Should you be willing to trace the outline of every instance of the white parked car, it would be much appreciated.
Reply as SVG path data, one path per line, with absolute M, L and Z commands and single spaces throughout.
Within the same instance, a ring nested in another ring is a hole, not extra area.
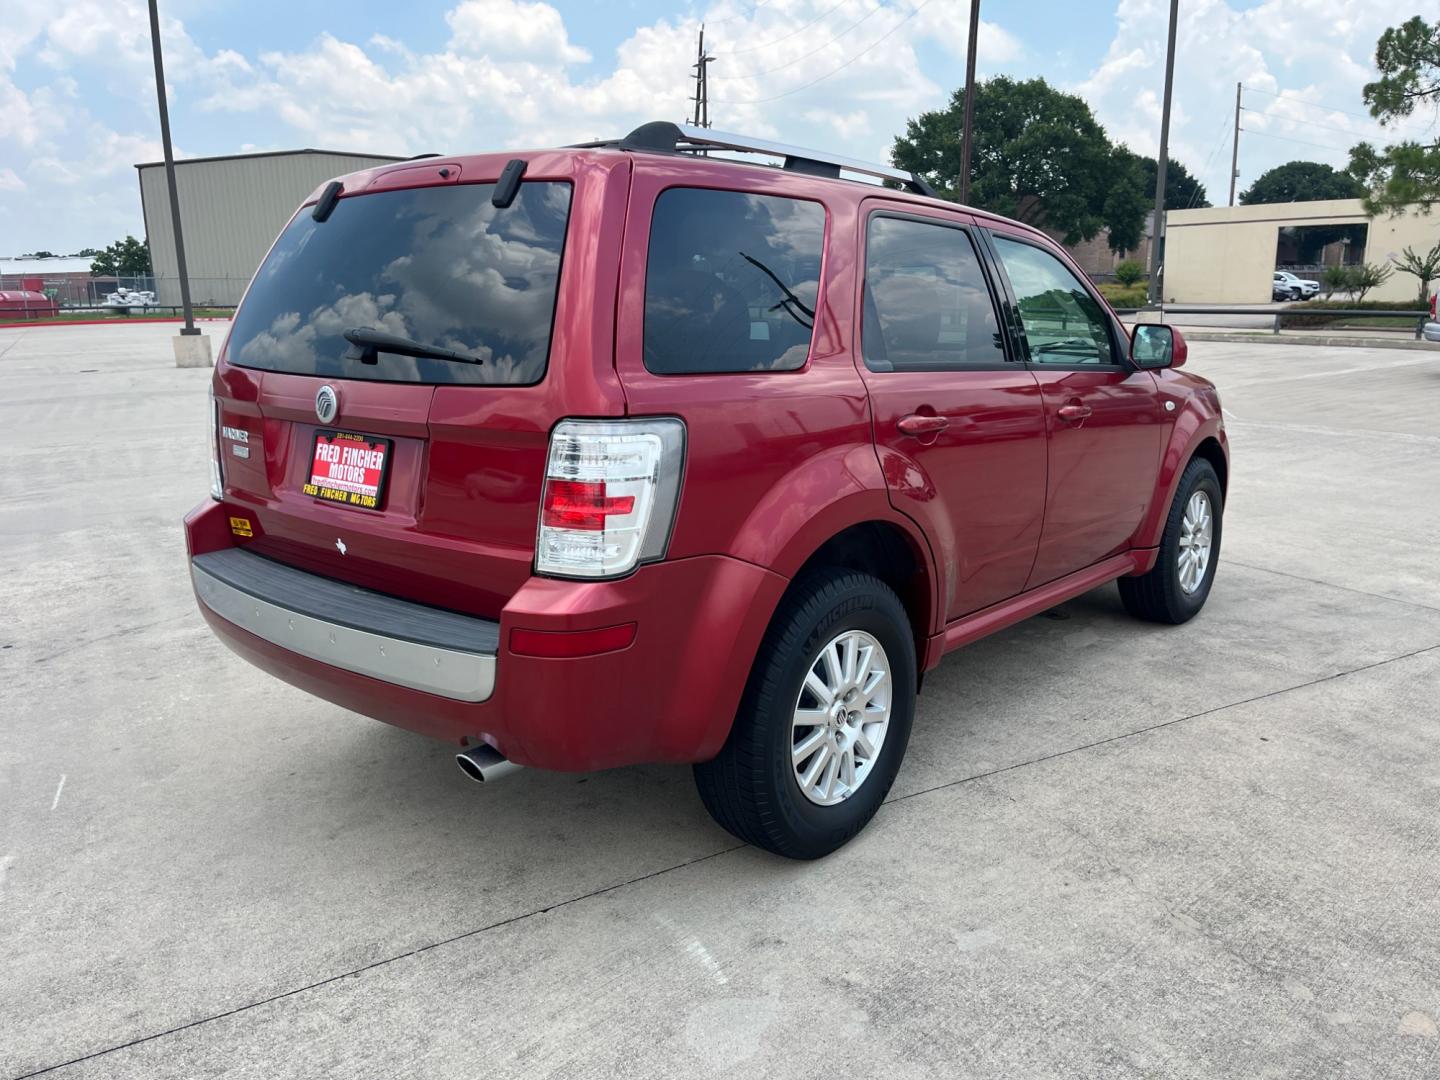
M 1307 300 L 1315 297 L 1321 290 L 1318 282 L 1300 278 L 1291 273 L 1283 271 L 1275 271 L 1273 275 L 1272 300 Z

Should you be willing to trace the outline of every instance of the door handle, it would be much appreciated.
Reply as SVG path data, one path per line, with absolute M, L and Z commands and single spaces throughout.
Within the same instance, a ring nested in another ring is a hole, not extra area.
M 1083 404 L 1076 403 L 1061 406 L 1057 411 L 1057 415 L 1062 421 L 1071 422 L 1081 421 L 1091 416 L 1093 411 L 1091 407 Z
M 901 418 L 897 424 L 898 429 L 905 435 L 921 437 L 927 435 L 936 434 L 949 427 L 949 419 L 943 416 L 919 414 L 910 414 Z

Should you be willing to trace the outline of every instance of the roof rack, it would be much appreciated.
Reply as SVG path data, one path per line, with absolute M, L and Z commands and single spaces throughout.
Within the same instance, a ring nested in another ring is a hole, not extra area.
M 693 152 L 713 149 L 762 154 L 782 158 L 784 169 L 818 176 L 839 178 L 844 171 L 896 182 L 912 193 L 934 198 L 942 197 L 933 187 L 915 173 L 892 167 L 733 133 L 665 121 L 655 121 L 640 126 L 621 139 L 579 144 L 585 147 L 612 147 L 634 151 L 665 152 Z

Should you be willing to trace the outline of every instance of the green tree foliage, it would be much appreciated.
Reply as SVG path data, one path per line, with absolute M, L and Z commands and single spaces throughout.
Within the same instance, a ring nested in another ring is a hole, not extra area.
M 1092 238 L 1108 225 L 1112 250 L 1136 247 L 1143 230 L 1146 201 L 1142 174 L 1134 154 L 1113 145 L 1082 98 L 1053 89 L 1043 78 L 1020 81 L 1001 76 L 977 84 L 970 204 L 1052 230 L 1070 244 Z M 896 138 L 892 155 L 895 165 L 919 173 L 948 197 L 954 198 L 960 169 L 964 90 L 956 90 L 946 110 L 925 113 L 907 122 L 906 133 Z
M 1418 299 L 1422 307 L 1429 302 L 1429 282 L 1440 277 L 1440 241 L 1428 251 L 1422 254 L 1407 246 L 1399 256 L 1392 256 L 1391 261 L 1400 272 L 1415 276 L 1419 282 Z
M 1210 207 L 1205 187 L 1182 164 L 1171 157 L 1167 164 L 1165 194 L 1165 209 L 1178 210 Z M 1156 159 L 1151 157 L 1141 157 L 1144 189 L 1151 201 L 1152 207 L 1158 165 Z
M 40 258 L 52 258 L 56 257 L 54 253 L 50 251 L 41 249 L 28 254 L 26 257 Z
M 1292 161 L 1271 169 L 1261 175 L 1240 197 L 1241 204 L 1260 204 L 1354 198 L 1364 195 L 1366 190 L 1353 177 L 1326 164 L 1307 161 Z
M 1362 263 L 1350 268 L 1349 288 L 1354 293 L 1356 302 L 1363 302 L 1365 296 L 1370 290 L 1383 284 L 1393 275 L 1393 267 L 1368 263 Z
M 1321 282 L 1327 301 L 1337 290 L 1348 291 L 1352 277 L 1351 267 L 1342 265 L 1332 265 L 1325 268 L 1321 277 Z
M 91 263 L 91 274 L 97 276 L 137 276 L 151 273 L 151 262 L 148 247 L 144 242 L 137 240 L 132 236 L 128 236 L 124 239 L 114 243 L 99 253 Z
M 75 253 L 72 257 L 83 258 L 95 258 L 102 253 L 97 249 L 86 247 Z
M 1127 260 L 1117 264 L 1114 271 L 1117 279 L 1122 285 L 1128 288 L 1133 286 L 1140 282 L 1145 275 L 1145 269 L 1139 262 L 1132 260 Z
M 1410 117 L 1421 107 L 1440 108 L 1440 19 L 1432 25 L 1417 15 L 1400 26 L 1385 30 L 1376 45 L 1375 64 L 1382 78 L 1365 86 L 1362 94 L 1372 116 L 1386 124 Z M 1367 189 L 1366 208 L 1372 215 L 1386 212 L 1401 213 L 1413 205 L 1428 213 L 1440 198 L 1440 139 L 1408 140 L 1380 149 L 1367 142 L 1352 148 L 1349 170 Z

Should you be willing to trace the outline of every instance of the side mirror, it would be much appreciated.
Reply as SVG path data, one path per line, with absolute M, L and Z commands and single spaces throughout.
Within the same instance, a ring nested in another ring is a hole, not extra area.
M 1140 368 L 1153 369 L 1184 366 L 1188 353 L 1188 347 L 1179 331 L 1169 325 L 1142 323 L 1136 325 L 1133 331 L 1130 354 L 1133 362 Z

